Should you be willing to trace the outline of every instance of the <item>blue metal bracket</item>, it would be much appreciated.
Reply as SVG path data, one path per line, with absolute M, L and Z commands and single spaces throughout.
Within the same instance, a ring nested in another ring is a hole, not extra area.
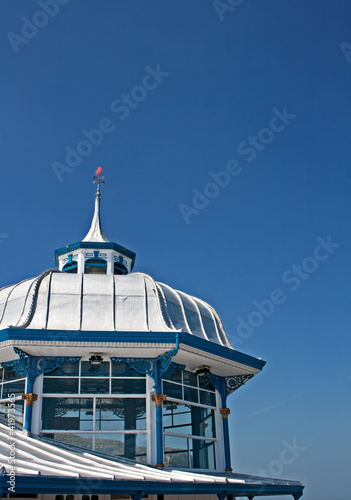
M 0 363 L 1 367 L 5 368 L 12 368 L 17 374 L 31 377 L 34 381 L 37 376 L 44 373 L 49 373 L 59 367 L 65 362 L 77 363 L 82 357 L 41 357 L 33 356 L 16 347 L 13 347 L 14 352 L 19 356 L 19 359 Z
M 172 361 L 166 371 L 163 372 L 164 375 L 170 376 L 174 373 L 178 371 L 184 371 L 186 367 L 186 365 L 179 364 Z
M 152 358 L 127 358 L 109 357 L 114 364 L 118 364 L 123 362 L 128 364 L 130 368 L 137 372 L 137 373 L 145 375 L 146 374 L 150 376 L 155 380 L 155 366 L 154 368 L 155 360 Z
M 145 493 L 142 491 L 132 494 L 131 495 L 132 499 L 135 500 L 140 500 L 144 497 Z

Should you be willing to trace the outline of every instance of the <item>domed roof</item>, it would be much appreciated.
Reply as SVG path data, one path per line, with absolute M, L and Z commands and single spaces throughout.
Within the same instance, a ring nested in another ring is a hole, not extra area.
M 125 275 L 101 274 L 71 274 L 52 269 L 46 271 L 36 278 L 28 279 L 17 284 L 0 289 L 0 328 L 28 328 L 32 329 L 133 332 L 185 332 L 226 347 L 232 348 L 217 312 L 204 301 L 174 289 L 165 284 L 156 282 L 149 275 L 138 272 Z

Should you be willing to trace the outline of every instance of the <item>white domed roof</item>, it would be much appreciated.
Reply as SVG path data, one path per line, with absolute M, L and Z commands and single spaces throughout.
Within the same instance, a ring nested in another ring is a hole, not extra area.
M 166 285 L 155 281 L 145 273 L 133 273 L 125 275 L 73 274 L 50 270 L 38 276 L 0 290 L 0 329 L 12 327 L 21 328 L 56 330 L 64 330 L 134 332 L 159 332 L 184 331 L 204 339 L 226 347 L 232 348 L 217 312 L 206 302 L 182 292 L 177 291 Z

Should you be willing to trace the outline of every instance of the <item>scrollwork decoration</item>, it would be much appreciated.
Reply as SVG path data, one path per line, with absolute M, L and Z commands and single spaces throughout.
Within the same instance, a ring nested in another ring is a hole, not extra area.
M 225 378 L 227 395 L 229 395 L 232 393 L 244 384 L 250 379 L 253 377 L 253 374 L 249 374 L 247 375 L 240 375 L 227 377 Z

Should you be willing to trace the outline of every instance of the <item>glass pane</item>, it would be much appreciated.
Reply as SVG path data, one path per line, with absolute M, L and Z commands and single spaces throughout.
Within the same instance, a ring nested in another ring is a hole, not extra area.
M 146 429 L 146 402 L 145 398 L 100 398 L 96 400 L 96 430 L 142 430 Z
M 93 398 L 45 398 L 44 396 L 42 404 L 42 429 L 73 430 L 93 430 Z
M 170 295 L 169 297 L 166 293 L 167 311 L 168 313 L 172 321 L 172 322 L 176 329 L 182 329 L 184 326 L 183 320 L 180 321 L 181 318 L 183 318 L 184 314 L 180 304 L 170 300 Z
M 163 374 L 163 379 L 170 380 L 172 381 L 181 383 L 182 381 L 182 374 L 181 370 L 176 370 L 175 372 L 170 375 L 167 375 L 167 372 Z
M 215 457 L 214 442 L 202 440 L 191 439 L 192 444 L 191 455 L 191 467 L 196 468 L 211 469 L 215 469 Z
M 93 449 L 93 439 L 92 435 L 87 434 L 69 433 L 46 433 L 41 436 L 51 439 L 59 441 L 64 443 L 81 447 L 89 449 Z
M 90 394 L 109 394 L 109 379 L 83 379 L 85 378 L 81 379 L 81 391 L 79 391 L 83 394 L 89 393 Z
M 211 341 L 217 342 L 218 344 L 218 337 L 214 321 L 213 319 L 203 314 L 201 315 L 203 325 L 208 338 Z M 200 311 L 203 312 L 203 311 L 204 310 Z
M 203 332 L 200 321 L 199 315 L 196 310 L 196 312 L 186 307 L 186 301 L 184 297 L 183 296 L 184 313 L 185 311 L 186 319 L 187 321 L 191 331 L 192 332 L 200 337 L 204 337 Z
M 4 371 L 4 382 L 9 381 L 26 378 L 25 377 L 25 375 L 16 373 L 12 368 L 5 368 Z
M 197 403 L 198 401 L 198 389 L 185 386 L 184 387 L 184 399 L 187 401 L 189 401 Z
M 44 378 L 43 383 L 43 393 L 53 393 L 74 394 L 78 394 L 78 378 L 74 379 L 75 378 L 54 378 L 48 379 Z
M 127 363 L 123 362 L 117 363 L 112 362 L 112 376 L 117 377 L 145 377 L 145 375 L 139 373 L 131 368 L 130 367 Z
M 199 379 L 199 386 L 200 388 L 209 390 L 215 392 L 215 388 L 214 387 L 207 376 L 200 376 Z
M 197 387 L 197 379 L 198 379 L 197 375 L 193 373 L 188 371 L 184 371 L 183 374 L 183 381 L 185 385 L 189 385 L 195 387 Z
M 175 384 L 165 381 L 163 381 L 163 393 L 167 395 L 168 397 L 173 398 L 179 399 L 183 399 L 182 392 L 182 386 L 177 384 Z
M 165 455 L 164 462 L 165 466 L 170 467 L 189 468 L 188 453 L 188 446 L 186 438 L 165 435 Z
M 3 374 L 4 371 L 3 368 L 0 367 L 0 382 L 2 382 Z
M 96 439 L 95 450 L 114 456 L 119 456 L 130 459 L 135 460 L 139 462 L 146 463 L 146 434 L 102 434 L 96 434 Z
M 146 394 L 146 379 L 112 379 L 111 384 L 111 390 L 112 394 Z
M 10 394 L 14 394 L 16 396 L 21 396 L 25 391 L 25 385 L 26 381 L 23 379 L 24 380 L 20 380 L 3 384 L 3 389 L 2 396 L 3 400 L 8 398 Z
M 200 403 L 205 405 L 212 406 L 216 406 L 216 398 L 214 393 L 207 392 L 203 391 L 200 391 Z
M 191 416 L 191 407 L 173 402 L 166 401 L 163 406 L 163 420 L 164 430 L 168 432 L 185 435 L 192 435 Z
M 194 406 L 191 406 L 191 414 L 192 430 L 191 434 L 195 436 L 211 437 L 215 437 L 215 417 L 214 411 L 207 408 L 203 408 Z
M 48 377 L 57 376 L 78 376 L 79 374 L 79 362 L 74 363 L 68 362 L 64 362 L 62 365 L 51 372 L 44 375 L 44 378 Z
M 87 361 L 82 361 L 81 364 L 81 376 L 84 377 L 109 377 L 109 367 L 110 363 L 108 362 L 102 362 L 101 365 L 94 365 Z

